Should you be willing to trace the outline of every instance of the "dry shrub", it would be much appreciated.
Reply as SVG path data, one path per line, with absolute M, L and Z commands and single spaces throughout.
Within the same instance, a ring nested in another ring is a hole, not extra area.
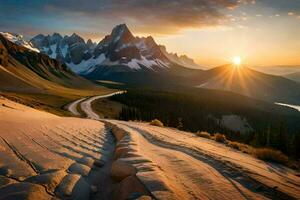
M 211 135 L 210 134 L 206 132 L 201 132 L 199 131 L 195 133 L 197 136 L 210 139 L 211 137 Z
M 283 164 L 287 164 L 289 160 L 287 156 L 285 155 L 280 151 L 268 148 L 256 148 L 258 149 L 254 149 L 252 153 L 253 153 L 253 155 L 259 159 L 266 161 L 269 161 Z
M 214 133 L 214 137 L 215 141 L 216 141 L 220 143 L 225 143 L 227 140 L 225 135 L 218 133 L 216 133 L 215 135 Z
M 160 120 L 156 119 L 155 119 L 151 121 L 150 124 L 151 125 L 160 127 L 164 127 L 164 125 Z
M 252 147 L 248 145 L 242 143 L 236 142 L 228 141 L 228 146 L 230 146 L 230 147 L 243 152 L 244 153 L 248 153 L 249 155 L 252 151 Z

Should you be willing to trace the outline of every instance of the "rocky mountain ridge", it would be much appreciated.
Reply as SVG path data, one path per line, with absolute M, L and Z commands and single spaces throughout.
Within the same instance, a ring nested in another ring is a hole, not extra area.
M 120 24 L 114 28 L 110 34 L 106 36 L 97 44 L 92 42 L 89 38 L 86 43 L 85 40 L 75 33 L 70 36 L 66 36 L 62 37 L 60 34 L 56 33 L 47 36 L 40 34 L 31 39 L 30 43 L 42 53 L 46 54 L 49 56 L 67 64 L 74 72 L 81 74 L 88 74 L 100 67 L 105 66 L 123 66 L 125 71 L 138 71 L 143 69 L 155 71 L 165 70 L 167 68 L 173 63 L 184 65 L 188 67 L 192 66 L 197 67 L 193 60 L 186 56 L 178 57 L 177 54 L 169 54 L 166 49 L 156 43 L 151 36 L 141 38 L 133 36 L 126 24 Z

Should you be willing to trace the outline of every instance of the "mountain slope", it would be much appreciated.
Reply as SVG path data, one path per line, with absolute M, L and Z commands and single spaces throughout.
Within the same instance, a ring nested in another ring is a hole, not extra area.
M 97 44 L 92 43 L 90 40 L 86 42 L 79 36 L 75 34 L 63 37 L 56 33 L 51 36 L 38 35 L 29 42 L 43 53 L 63 62 L 75 72 L 91 80 L 107 80 L 126 83 L 136 86 L 161 87 L 171 87 L 183 86 L 194 87 L 194 86 L 211 89 L 226 90 L 253 97 L 274 102 L 300 104 L 300 85 L 282 77 L 265 74 L 247 68 L 235 69 L 235 67 L 229 66 L 218 67 L 210 70 L 202 70 L 197 67 L 193 61 L 185 56 L 180 56 L 167 52 L 165 47 L 157 45 L 152 36 L 139 38 L 133 35 L 124 23 L 115 27 L 110 34 Z
M 194 77 L 193 80 L 197 82 L 197 87 L 202 88 L 225 90 L 230 91 L 249 96 L 274 102 L 282 102 L 298 104 L 300 103 L 300 84 L 282 77 L 278 76 L 270 75 L 266 74 L 244 67 L 237 67 L 230 65 L 225 66 L 217 67 L 213 69 L 205 71 L 201 76 Z
M 198 137 L 194 133 L 180 131 L 173 129 L 153 126 L 144 123 L 109 120 L 98 121 L 89 119 L 71 118 L 60 117 L 33 109 L 8 100 L 0 97 L 0 118 L 5 120 L 0 121 L 0 144 L 1 168 L 0 199 L 130 199 L 134 198 L 147 199 L 167 199 L 171 200 L 188 199 L 299 199 L 300 179 L 296 171 L 274 163 L 264 162 L 251 156 L 209 139 Z
M 51 57 L 64 62 L 75 72 L 84 76 L 90 79 L 104 79 L 128 82 L 137 83 L 140 76 L 149 77 L 141 82 L 146 83 L 151 79 L 157 80 L 156 75 L 161 76 L 161 75 L 166 76 L 165 72 L 172 71 L 173 74 L 180 65 L 183 69 L 175 75 L 182 76 L 182 70 L 188 73 L 193 70 L 186 68 L 192 65 L 197 66 L 194 62 L 186 56 L 179 57 L 175 54 L 169 54 L 158 45 L 151 36 L 144 38 L 135 37 L 124 23 L 115 27 L 110 34 L 104 37 L 104 39 L 97 44 L 92 43 L 90 39 L 86 44 L 82 38 L 75 34 L 63 37 L 56 33 L 50 36 L 39 35 L 33 38 L 30 42 L 43 53 L 48 55 Z
M 201 69 L 202 67 L 196 64 L 193 59 L 192 59 L 185 55 L 182 55 L 178 56 L 177 53 L 168 53 L 165 46 L 161 45 L 159 45 L 160 48 L 162 52 L 168 59 L 177 64 L 183 66 L 196 69 Z
M 296 72 L 294 73 L 293 73 L 285 75 L 283 76 L 286 78 L 300 83 L 300 72 Z
M 0 93 L 8 97 L 12 98 L 25 104 L 38 106 L 41 109 L 45 109 L 51 112 L 60 113 L 63 105 L 72 100 L 82 96 L 91 96 L 97 94 L 102 94 L 111 91 L 99 86 L 75 74 L 65 65 L 56 60 L 50 58 L 46 55 L 39 53 L 21 45 L 16 44 L 1 34 L 0 35 Z
M 24 39 L 22 35 L 18 34 L 16 34 L 5 32 L 0 32 L 0 34 L 10 41 L 20 46 L 22 46 L 33 51 L 38 52 L 40 51 L 38 49 L 33 47 L 33 45 L 29 42 L 28 42 Z
M 7 77 L 14 77 L 14 80 L 4 82 L 1 78 L 1 85 L 6 84 L 12 83 L 16 84 L 16 78 L 19 82 L 23 82 L 36 88 L 45 89 L 51 89 L 51 87 L 56 87 L 60 86 L 63 87 L 76 89 L 85 88 L 91 88 L 89 89 L 98 88 L 93 83 L 80 77 L 75 74 L 65 65 L 56 60 L 52 59 L 45 55 L 36 52 L 14 43 L 8 40 L 4 36 L 0 34 L 0 49 L 1 53 L 0 55 L 1 73 Z

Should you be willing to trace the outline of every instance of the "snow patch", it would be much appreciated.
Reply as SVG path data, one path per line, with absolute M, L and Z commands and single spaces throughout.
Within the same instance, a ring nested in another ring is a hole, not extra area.
M 135 69 L 137 70 L 141 69 L 140 65 L 142 65 L 150 69 L 153 69 L 153 66 L 157 66 L 165 68 L 169 66 L 165 64 L 165 63 L 158 59 L 152 60 L 150 60 L 142 56 L 142 59 L 138 60 L 139 59 L 133 59 L 129 62 L 127 64 L 131 69 Z
M 50 46 L 50 48 L 52 52 L 52 54 L 48 56 L 54 59 L 56 59 L 56 48 L 57 44 L 54 44 Z
M 64 45 L 66 46 L 61 47 L 61 52 L 64 58 L 65 58 L 68 52 L 69 45 L 68 47 L 68 45 Z
M 41 52 L 37 49 L 31 46 L 30 42 L 25 41 L 22 35 L 9 33 L 5 32 L 0 32 L 0 34 L 4 36 L 7 39 L 12 42 L 16 44 L 24 47 L 32 51 L 39 52 L 37 53 Z
M 282 106 L 290 107 L 291 108 L 295 109 L 300 112 L 300 106 L 298 105 L 293 105 L 289 104 L 279 103 L 275 102 L 275 104 Z
M 142 51 L 142 52 L 147 50 L 147 47 L 144 40 L 142 38 L 140 41 L 135 44 L 137 48 L 141 51 Z
M 136 69 L 137 70 L 141 69 L 140 65 L 139 64 L 139 60 L 136 59 L 132 59 L 131 61 L 126 64 L 132 69 Z
M 76 73 L 87 73 L 85 72 L 92 70 L 90 69 L 97 65 L 103 63 L 104 60 L 106 59 L 105 54 L 102 54 L 97 57 L 98 58 L 93 58 L 86 60 L 81 61 L 79 64 L 69 63 L 66 64 L 72 69 L 70 70 L 74 71 Z

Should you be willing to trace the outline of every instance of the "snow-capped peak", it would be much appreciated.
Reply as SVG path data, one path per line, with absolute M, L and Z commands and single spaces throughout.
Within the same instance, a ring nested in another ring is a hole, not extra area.
M 124 71 L 128 72 L 135 71 L 152 71 L 150 72 L 168 71 L 174 61 L 169 59 L 151 36 L 142 38 L 136 37 L 131 33 L 126 24 L 120 24 L 113 28 L 112 32 L 104 37 L 98 44 L 94 44 L 91 40 L 83 41 L 85 40 L 75 33 L 70 36 L 66 36 L 62 37 L 58 34 L 49 35 L 47 36 L 39 35 L 31 39 L 32 44 L 39 49 L 43 53 L 48 55 L 63 62 L 71 68 L 75 72 L 87 76 L 91 74 L 99 74 L 99 77 L 116 72 Z
M 24 47 L 28 49 L 36 52 L 41 52 L 38 49 L 33 47 L 31 43 L 26 41 L 23 37 L 23 36 L 19 34 L 15 34 L 6 32 L 0 32 L 0 34 L 4 36 L 7 39 L 12 42 L 16 44 Z
M 126 24 L 121 24 L 119 25 L 118 25 L 112 30 L 111 37 L 114 43 L 119 42 L 117 41 L 123 40 L 120 42 L 126 43 L 130 42 L 135 39 L 134 37 L 128 28 Z

